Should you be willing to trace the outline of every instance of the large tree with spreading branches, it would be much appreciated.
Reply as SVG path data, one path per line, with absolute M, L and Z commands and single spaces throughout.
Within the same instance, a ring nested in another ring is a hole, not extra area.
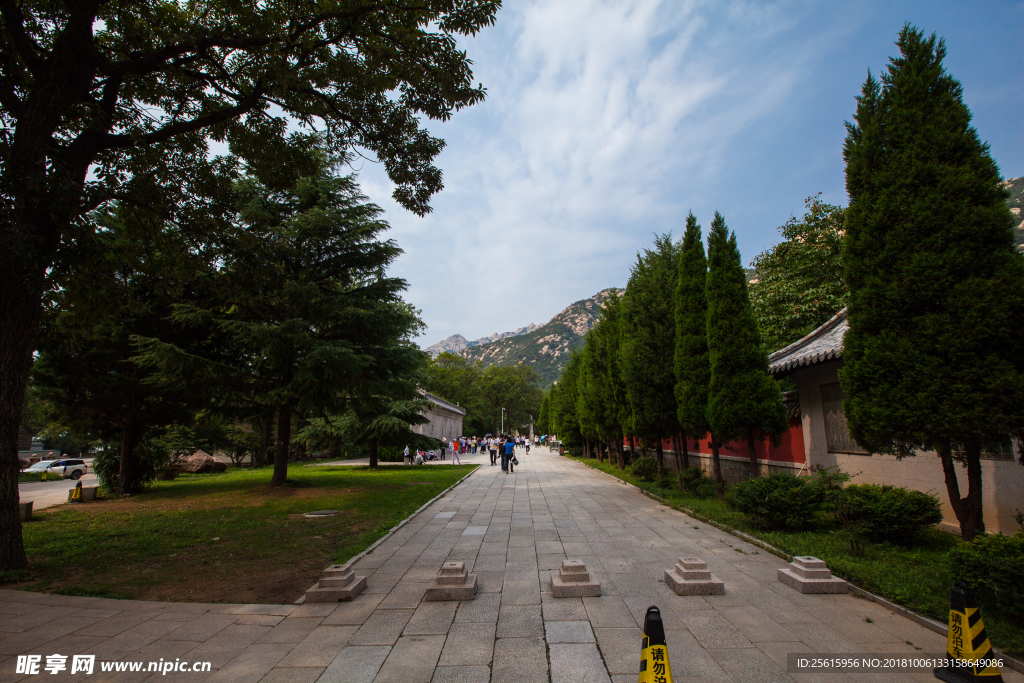
M 255 3 L 100 0 L 5 0 L 0 3 L 0 405 L 0 570 L 26 567 L 17 508 L 17 438 L 25 389 L 51 272 L 63 266 L 67 247 L 93 234 L 87 212 L 132 195 L 132 184 L 143 182 L 175 187 L 204 168 L 210 141 L 220 142 L 268 179 L 305 142 L 302 135 L 290 132 L 289 121 L 320 130 L 333 154 L 361 148 L 382 162 L 395 185 L 394 198 L 419 215 L 429 211 L 429 198 L 441 188 L 441 172 L 432 164 L 444 144 L 420 126 L 419 116 L 442 120 L 483 98 L 483 88 L 473 84 L 469 59 L 456 45 L 455 36 L 473 34 L 493 22 L 501 0 L 332 0 Z

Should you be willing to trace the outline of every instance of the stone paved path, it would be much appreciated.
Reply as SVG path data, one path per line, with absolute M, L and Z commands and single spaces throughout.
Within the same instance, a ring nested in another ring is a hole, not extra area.
M 933 681 L 931 674 L 786 674 L 786 653 L 925 653 L 943 651 L 946 639 L 871 602 L 850 596 L 802 596 L 774 578 L 782 560 L 659 504 L 609 476 L 536 448 L 514 475 L 486 465 L 421 513 L 355 565 L 368 578 L 368 590 L 351 603 L 289 606 L 173 604 L 40 595 L 0 590 L 0 681 L 16 680 L 13 655 L 27 653 L 96 654 L 100 659 L 212 661 L 211 674 L 95 674 L 74 680 L 125 681 L 155 680 L 314 683 L 427 682 L 622 683 L 637 681 L 641 621 L 649 604 L 661 607 L 675 681 Z M 676 597 L 660 579 L 680 555 L 700 556 L 726 585 L 726 596 Z M 462 560 L 479 576 L 480 594 L 466 602 L 421 602 L 422 595 L 444 560 Z M 582 559 L 603 584 L 600 598 L 553 599 L 548 577 L 566 556 Z M 1004 669 L 1006 682 L 1023 683 L 1024 677 Z M 46 675 L 45 680 L 73 680 L 69 677 Z

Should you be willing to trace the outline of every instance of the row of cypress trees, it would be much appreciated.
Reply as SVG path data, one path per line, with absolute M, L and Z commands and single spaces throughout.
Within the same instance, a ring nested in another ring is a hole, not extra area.
M 853 439 L 871 453 L 906 457 L 933 451 L 941 461 L 949 503 L 967 541 L 984 532 L 981 459 L 986 451 L 1002 450 L 1012 436 L 1024 447 L 1024 256 L 1013 247 L 1014 225 L 996 163 L 972 124 L 962 85 L 944 69 L 945 43 L 905 24 L 896 43 L 900 53 L 878 79 L 868 73 L 844 147 L 849 204 L 845 214 L 842 260 L 849 294 L 848 321 L 839 375 L 846 397 L 843 407 Z M 709 235 L 707 265 L 697 221 L 690 215 L 681 245 L 664 236 L 639 258 L 622 299 L 613 301 L 551 393 L 548 416 L 560 435 L 584 442 L 634 436 L 655 441 L 660 454 L 661 439 L 712 435 L 716 481 L 722 481 L 716 448 L 725 441 L 777 436 L 786 428 L 777 386 L 770 376 L 747 293 L 734 237 L 717 213 Z M 685 468 L 687 449 L 674 448 Z M 958 470 L 966 474 L 966 494 Z
M 751 476 L 759 475 L 755 444 L 767 438 L 777 442 L 789 425 L 777 383 L 768 373 L 768 361 L 747 292 L 746 278 L 734 233 L 730 232 L 722 216 L 716 212 L 708 236 L 708 249 L 705 253 L 701 227 L 692 213 L 687 217 L 685 235 L 676 243 L 669 234 L 657 236 L 653 247 L 639 254 L 625 290 L 610 298 L 599 320 L 569 361 L 559 381 L 553 387 L 542 410 L 544 423 L 570 444 L 581 443 L 585 454 L 602 457 L 606 446 L 624 467 L 623 441 L 626 436 L 656 450 L 659 471 L 664 465 L 663 441 L 671 440 L 678 472 L 689 467 L 689 440 L 710 437 L 714 477 L 721 490 L 723 483 L 719 450 L 723 443 L 743 440 L 748 444 Z

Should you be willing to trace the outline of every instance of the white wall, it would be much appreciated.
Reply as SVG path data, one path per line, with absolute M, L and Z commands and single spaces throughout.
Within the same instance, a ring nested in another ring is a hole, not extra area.
M 941 462 L 936 453 L 922 450 L 915 456 L 899 460 L 892 456 L 828 453 L 819 385 L 837 382 L 841 362 L 833 362 L 798 371 L 794 376 L 800 396 L 805 448 L 809 465 L 836 466 L 853 475 L 852 483 L 888 484 L 916 489 L 938 495 L 943 507 L 944 527 L 957 530 L 959 526 L 950 506 Z M 1018 510 L 1024 512 L 1024 467 L 1016 460 L 996 460 L 982 459 L 982 487 L 984 520 L 987 531 L 1012 534 L 1019 528 L 1013 517 Z M 961 498 L 967 495 L 966 468 L 956 465 Z

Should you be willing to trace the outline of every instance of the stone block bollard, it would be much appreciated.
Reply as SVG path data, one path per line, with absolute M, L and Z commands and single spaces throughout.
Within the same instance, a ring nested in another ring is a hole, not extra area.
M 808 556 L 796 556 L 788 567 L 777 569 L 777 577 L 779 581 L 803 593 L 810 594 L 832 594 L 848 592 L 848 583 L 841 579 L 833 577 L 825 562 L 816 558 Z
M 552 593 L 555 598 L 584 597 L 597 597 L 601 595 L 601 586 L 599 582 L 592 578 L 584 563 L 579 560 L 563 560 L 560 568 L 557 572 L 553 572 L 551 576 Z
M 665 570 L 665 583 L 678 595 L 721 595 L 725 593 L 724 583 L 708 571 L 706 562 L 697 557 L 681 557 L 673 569 Z
M 435 580 L 434 585 L 427 589 L 423 599 L 427 601 L 439 601 L 470 600 L 474 599 L 477 591 L 477 574 L 467 574 L 464 561 L 448 561 L 443 564 Z

